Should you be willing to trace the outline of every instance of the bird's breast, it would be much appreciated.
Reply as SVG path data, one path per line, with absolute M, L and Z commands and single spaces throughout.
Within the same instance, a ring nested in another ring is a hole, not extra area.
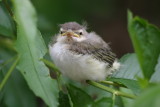
M 64 44 L 57 43 L 52 46 L 49 46 L 50 55 L 55 64 L 60 70 L 62 73 L 63 74 L 70 78 L 74 80 L 80 81 L 87 80 L 104 80 L 107 74 L 106 68 L 107 64 L 103 62 L 101 62 L 95 59 L 90 55 L 85 55 L 73 53 L 74 52 L 69 51 L 69 46 L 65 44 Z M 108 73 L 110 73 L 109 69 L 108 68 Z

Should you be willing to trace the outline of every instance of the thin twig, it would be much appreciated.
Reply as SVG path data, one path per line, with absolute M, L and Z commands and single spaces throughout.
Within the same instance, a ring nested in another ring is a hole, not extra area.
M 57 67 L 51 62 L 45 59 L 39 59 L 42 61 L 48 66 L 50 67 L 56 72 L 60 73 Z
M 121 96 L 133 99 L 137 97 L 135 95 L 126 93 L 116 90 L 113 89 L 108 87 L 96 82 L 92 81 L 87 81 L 87 83 L 91 85 L 104 90 L 109 92 L 118 96 Z
M 125 87 L 125 88 L 127 87 L 122 84 L 119 84 L 112 81 L 99 81 L 104 84 L 111 85 L 119 87 Z
M 0 65 L 1 68 L 6 65 L 13 61 L 17 56 L 13 57 L 9 59 L 4 62 L 3 61 Z
M 14 27 L 16 28 L 16 24 L 17 25 L 15 20 L 14 15 L 10 7 L 7 2 L 7 0 L 2 0 L 4 4 L 4 5 L 6 8 L 9 14 L 13 20 Z M 14 37 L 16 37 L 17 33 L 17 31 L 15 30 L 13 31 Z M 16 38 L 14 38 L 14 39 L 15 39 Z
M 115 105 L 116 96 L 113 92 L 112 97 L 112 107 L 116 106 Z
M 11 10 L 9 5 L 8 4 L 6 0 L 3 0 L 5 6 L 9 13 L 12 18 L 13 16 L 13 14 Z
M 2 81 L 0 85 L 0 91 L 1 91 L 7 81 L 10 76 L 12 72 L 16 66 L 19 60 L 19 56 L 18 55 L 15 61 L 10 68 Z

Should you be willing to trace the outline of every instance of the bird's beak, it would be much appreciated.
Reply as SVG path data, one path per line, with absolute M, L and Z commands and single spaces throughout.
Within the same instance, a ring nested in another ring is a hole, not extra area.
M 70 36 L 79 37 L 77 38 L 81 37 L 77 34 L 73 32 L 66 32 L 60 35 L 65 36 L 72 37 Z

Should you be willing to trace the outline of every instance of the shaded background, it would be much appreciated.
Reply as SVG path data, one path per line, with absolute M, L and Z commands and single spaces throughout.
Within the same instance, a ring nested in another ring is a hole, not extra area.
M 110 43 L 110 45 L 115 53 L 120 57 L 125 54 L 133 52 L 133 48 L 127 31 L 127 9 L 130 9 L 134 14 L 146 19 L 150 22 L 159 26 L 160 24 L 160 0 L 106 0 L 32 0 L 33 4 L 35 7 L 38 13 L 39 21 L 39 27 L 41 31 L 42 32 L 46 42 L 47 45 L 48 43 L 51 35 L 53 35 L 58 32 L 58 24 L 61 24 L 65 22 L 72 21 L 76 21 L 80 23 L 84 22 L 85 20 L 88 24 L 89 31 L 94 31 L 102 37 L 105 41 Z

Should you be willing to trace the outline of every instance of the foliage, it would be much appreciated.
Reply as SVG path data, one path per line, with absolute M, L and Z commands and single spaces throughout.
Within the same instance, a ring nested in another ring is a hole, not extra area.
M 160 51 L 159 46 L 160 48 L 160 32 L 158 28 L 152 25 L 147 23 L 147 21 L 142 19 L 138 17 L 136 17 L 133 19 L 132 19 L 133 17 L 131 12 L 128 12 L 128 28 L 131 39 L 132 39 L 133 45 L 135 49 L 139 62 L 143 72 L 145 78 L 150 79 L 150 78 L 155 71 L 155 67 L 157 63 Z
M 12 0 L 11 5 L 13 7 L 14 13 L 12 13 L 11 8 L 6 4 L 8 4 L 5 0 L 0 2 L 0 71 L 0 105 L 10 107 L 34 107 L 38 106 L 63 107 L 128 107 L 159 107 L 160 103 L 160 92 L 159 94 L 160 86 L 160 78 L 159 80 L 160 72 L 160 60 L 159 56 L 160 52 L 160 30 L 155 26 L 149 23 L 145 20 L 137 16 L 133 17 L 132 13 L 128 10 L 128 31 L 134 47 L 136 53 L 128 54 L 124 55 L 120 60 L 122 65 L 119 71 L 115 72 L 112 76 L 108 78 L 104 81 L 99 82 L 91 81 L 87 81 L 88 85 L 82 85 L 76 82 L 69 81 L 61 77 L 58 70 L 48 59 L 47 49 L 45 43 L 48 37 L 43 38 L 37 26 L 37 15 L 35 11 L 34 7 L 29 0 Z M 46 21 L 45 25 L 50 26 Z M 54 78 L 50 78 L 53 74 Z M 44 24 L 43 22 L 40 24 Z

